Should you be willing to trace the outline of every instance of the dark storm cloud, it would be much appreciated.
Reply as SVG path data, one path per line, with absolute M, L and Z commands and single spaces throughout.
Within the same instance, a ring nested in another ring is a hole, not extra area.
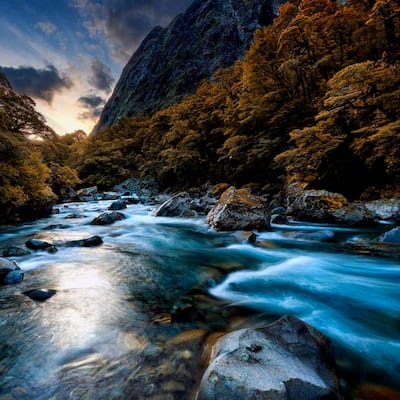
M 90 109 L 94 109 L 98 107 L 103 104 L 105 104 L 105 100 L 102 98 L 98 96 L 93 95 L 89 95 L 87 96 L 83 96 L 78 99 L 78 102 L 84 107 Z
M 61 74 L 54 65 L 49 65 L 44 69 L 38 69 L 27 66 L 21 66 L 16 68 L 12 67 L 0 67 L 0 71 L 4 72 L 13 87 L 17 92 L 26 94 L 32 97 L 44 100 L 50 104 L 52 101 L 55 94 L 62 91 L 62 90 L 71 88 L 73 85 L 72 81 L 66 76 Z
M 100 32 L 104 32 L 113 57 L 120 62 L 126 62 L 143 39 L 152 28 L 158 25 L 165 26 L 178 14 L 184 11 L 191 4 L 193 0 L 105 0 L 103 4 L 96 0 L 73 0 L 76 7 L 79 8 L 86 18 L 86 26 L 89 32 L 93 35 Z
M 78 118 L 81 120 L 89 120 L 96 123 L 101 114 L 102 110 L 101 106 L 97 108 L 90 110 L 88 110 L 78 115 Z
M 94 59 L 91 65 L 91 75 L 89 79 L 89 83 L 96 89 L 104 91 L 107 93 L 109 93 L 115 80 L 112 75 L 110 68 L 98 59 Z

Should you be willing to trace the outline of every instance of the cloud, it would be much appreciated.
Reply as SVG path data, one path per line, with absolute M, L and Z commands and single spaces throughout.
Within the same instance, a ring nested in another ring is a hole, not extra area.
M 17 92 L 26 94 L 32 97 L 43 100 L 50 104 L 54 97 L 54 95 L 66 89 L 70 89 L 73 85 L 73 84 L 69 77 L 61 74 L 54 65 L 49 65 L 44 69 L 37 69 L 33 67 L 25 66 L 21 66 L 16 68 L 12 67 L 0 67 L 0 69 L 7 77 L 13 87 Z
M 99 96 L 93 95 L 86 95 L 88 96 L 83 96 L 78 99 L 78 103 L 86 110 L 78 115 L 79 120 L 88 120 L 96 122 L 100 116 L 103 108 L 102 106 L 105 104 L 105 100 Z
M 50 35 L 54 33 L 57 29 L 55 25 L 49 22 L 39 22 L 34 26 L 36 27 L 46 34 Z
M 99 96 L 91 95 L 87 95 L 89 96 L 83 96 L 78 99 L 78 102 L 84 107 L 89 109 L 93 109 L 103 104 L 105 104 L 105 100 Z
M 176 15 L 184 11 L 194 0 L 106 0 L 101 4 L 95 0 L 73 0 L 73 5 L 80 10 L 85 19 L 85 25 L 90 35 L 103 34 L 105 37 L 111 53 L 114 59 L 119 62 L 125 63 L 152 28 L 158 25 L 166 26 Z
M 115 80 L 112 75 L 110 68 L 98 59 L 93 59 L 91 66 L 91 75 L 89 79 L 89 83 L 96 89 L 101 90 L 107 93 L 111 91 L 113 84 Z

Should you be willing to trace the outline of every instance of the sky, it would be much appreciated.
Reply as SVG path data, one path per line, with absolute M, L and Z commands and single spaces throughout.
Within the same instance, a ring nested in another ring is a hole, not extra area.
M 193 0 L 0 0 L 0 70 L 4 72 L 16 91 L 27 94 L 35 100 L 37 110 L 45 116 L 48 123 L 58 134 L 65 134 L 80 129 L 90 133 L 115 85 L 125 64 L 146 35 L 157 25 L 166 26 L 177 15 L 185 10 Z

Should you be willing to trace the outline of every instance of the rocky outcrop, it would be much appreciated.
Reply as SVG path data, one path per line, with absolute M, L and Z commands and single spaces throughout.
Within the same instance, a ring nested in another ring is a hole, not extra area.
M 191 197 L 187 192 L 182 192 L 173 196 L 162 204 L 159 208 L 154 211 L 154 216 L 159 217 L 163 216 L 168 217 L 193 217 L 198 214 L 193 210 L 193 202 Z
M 150 178 L 146 178 L 142 179 L 138 178 L 131 178 L 126 180 L 120 184 L 115 186 L 114 190 L 122 195 L 127 196 L 131 196 L 132 200 L 136 198 L 144 203 L 148 203 L 152 199 L 158 195 L 160 190 L 158 182 L 154 179 Z
M 202 377 L 198 400 L 225 399 L 294 400 L 339 399 L 337 379 L 333 371 L 334 361 L 329 341 L 324 335 L 312 327 L 293 317 L 284 317 L 276 322 L 263 328 L 255 329 L 243 329 L 227 334 L 217 341 L 214 358 Z
M 94 187 L 89 187 L 78 190 L 76 194 L 77 194 L 78 201 L 87 202 L 97 200 L 98 190 L 97 186 L 92 186 Z
M 223 193 L 218 201 L 208 214 L 206 219 L 208 224 L 213 228 L 217 230 L 224 230 L 228 231 L 235 230 L 250 230 L 254 229 L 263 230 L 270 228 L 269 221 L 270 215 L 260 197 L 253 195 L 246 189 L 238 189 L 231 187 Z
M 243 0 L 195 0 L 185 13 L 176 17 L 167 28 L 156 27 L 147 36 L 126 65 L 111 97 L 106 104 L 96 128 L 97 132 L 105 127 L 114 125 L 124 116 L 130 117 L 138 113 L 150 114 L 177 102 L 185 96 L 192 93 L 203 79 L 210 78 L 217 69 L 226 68 L 242 57 L 252 40 L 254 29 L 271 23 L 278 6 L 285 1 L 275 0 L 254 0 L 250 2 Z
M 115 211 L 111 211 L 113 212 L 106 212 L 101 214 L 92 220 L 91 225 L 108 225 L 113 224 L 113 223 L 124 219 L 125 215 L 122 213 Z

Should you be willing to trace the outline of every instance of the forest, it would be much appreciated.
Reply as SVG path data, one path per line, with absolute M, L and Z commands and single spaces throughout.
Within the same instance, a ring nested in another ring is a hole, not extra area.
M 400 2 L 396 0 L 350 0 L 345 3 L 328 0 L 293 0 L 281 6 L 273 25 L 256 30 L 253 43 L 244 58 L 228 69 L 217 71 L 212 79 L 204 81 L 193 95 L 186 97 L 179 103 L 149 116 L 138 115 L 120 120 L 118 124 L 86 137 L 81 131 L 59 136 L 46 126 L 44 118 L 34 110 L 34 104 L 29 97 L 17 94 L 4 83 L 0 95 L 0 185 L 2 210 L 8 210 L 31 201 L 55 198 L 64 187 L 97 185 L 101 188 L 109 188 L 129 177 L 152 177 L 158 180 L 162 188 L 172 190 L 200 186 L 206 182 L 217 183 L 224 182 L 238 186 L 248 185 L 257 193 L 278 193 L 293 181 L 306 188 L 321 188 L 342 193 L 350 199 L 374 199 L 399 193 L 400 178 Z

